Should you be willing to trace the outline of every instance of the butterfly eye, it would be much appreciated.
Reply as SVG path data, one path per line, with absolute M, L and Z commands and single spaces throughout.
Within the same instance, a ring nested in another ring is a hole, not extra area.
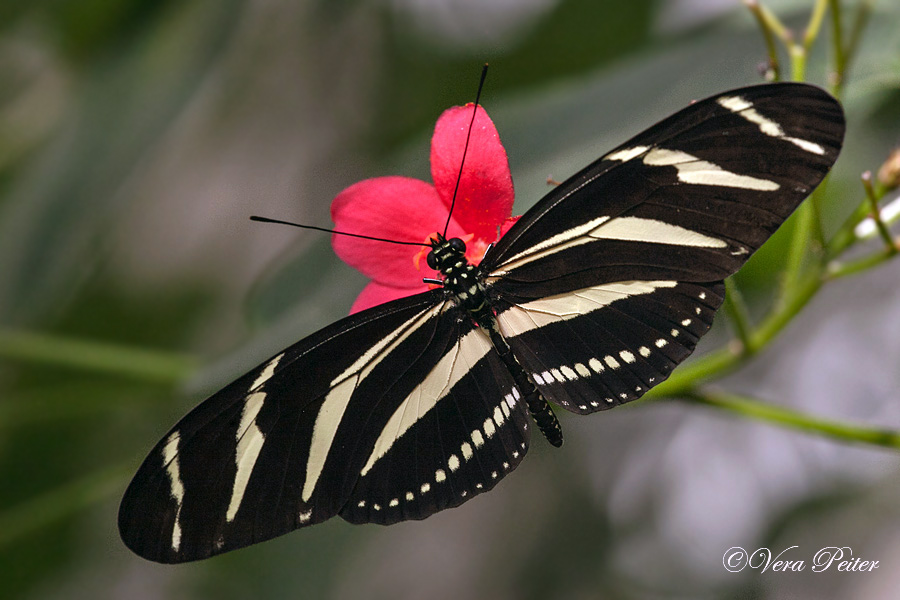
M 437 270 L 438 266 L 436 257 L 433 251 L 430 251 L 426 258 L 427 265 L 432 269 Z
M 461 253 L 464 253 L 466 249 L 465 243 L 459 238 L 452 238 L 449 242 L 449 244 L 452 249 Z

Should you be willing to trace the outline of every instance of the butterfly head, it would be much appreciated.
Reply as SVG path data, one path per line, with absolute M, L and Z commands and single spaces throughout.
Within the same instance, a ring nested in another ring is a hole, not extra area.
M 432 250 L 427 254 L 426 261 L 430 268 L 446 273 L 446 269 L 461 266 L 459 263 L 466 261 L 465 257 L 466 245 L 462 239 L 458 238 L 445 239 L 442 235 L 438 235 L 438 239 L 432 240 Z
M 486 304 L 485 289 L 479 278 L 476 266 L 469 262 L 465 255 L 466 245 L 462 239 L 456 238 L 446 239 L 439 235 L 437 240 L 431 240 L 432 248 L 427 257 L 427 262 L 430 268 L 440 271 L 443 276 L 443 280 L 424 280 L 428 283 L 438 284 L 453 297 L 458 305 L 469 312 L 477 323 L 486 322 L 491 318 L 490 307 Z

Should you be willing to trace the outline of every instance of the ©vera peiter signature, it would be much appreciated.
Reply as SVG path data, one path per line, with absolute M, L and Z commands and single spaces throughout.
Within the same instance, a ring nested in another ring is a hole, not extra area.
M 768 548 L 759 548 L 749 554 L 743 547 L 733 547 L 727 550 L 723 557 L 723 565 L 729 572 L 739 572 L 746 568 L 757 569 L 761 573 L 768 571 L 804 571 L 807 567 L 807 561 L 796 552 L 791 552 L 799 547 L 795 545 L 785 549 L 776 555 Z M 817 573 L 832 569 L 843 572 L 870 572 L 879 567 L 879 560 L 867 560 L 853 556 L 852 548 L 848 547 L 827 546 L 820 549 L 814 554 L 810 562 L 811 570 Z

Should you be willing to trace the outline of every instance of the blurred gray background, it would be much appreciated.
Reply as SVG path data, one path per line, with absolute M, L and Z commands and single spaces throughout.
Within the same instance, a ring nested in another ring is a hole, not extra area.
M 590 417 L 561 416 L 567 444 L 558 451 L 536 438 L 527 461 L 493 492 L 428 520 L 389 526 L 351 526 L 340 519 L 201 563 L 169 568 L 138 559 L 120 543 L 115 523 L 118 500 L 144 455 L 180 416 L 214 390 L 290 343 L 346 314 L 365 280 L 332 255 L 327 235 L 249 222 L 252 213 L 328 226 L 330 201 L 342 188 L 365 177 L 396 174 L 429 179 L 428 148 L 434 122 L 443 109 L 473 100 L 482 62 L 492 63 L 482 102 L 494 120 L 509 155 L 520 215 L 546 192 L 548 174 L 560 181 L 617 144 L 692 100 L 757 81 L 766 50 L 751 14 L 738 1 L 660 0 L 339 0 L 79 0 L 4 0 L 0 10 L 0 598 L 484 598 L 511 599 L 900 598 L 900 453 L 819 439 L 677 401 L 650 401 Z M 824 417 L 900 430 L 900 262 L 827 286 L 772 346 L 721 386 Z M 865 31 L 844 97 L 850 128 L 823 213 L 826 232 L 833 232 L 862 199 L 858 173 L 878 166 L 900 136 L 900 6 L 882 0 Z M 731 546 L 771 549 L 808 562 L 822 546 L 851 546 L 855 556 L 881 561 L 873 573 L 725 571 L 722 557 Z M 74 366 L 90 352 L 59 358 L 56 340 L 109 344 L 147 351 L 163 362 L 158 373 Z M 777 239 L 740 278 L 755 316 L 766 308 L 781 247 Z M 788 0 L 765 3 L 791 26 L 803 27 L 812 1 Z M 824 85 L 828 30 L 825 26 L 807 75 Z M 698 352 L 722 345 L 731 334 L 723 315 Z M 25 351 L 17 332 L 52 335 L 44 350 Z

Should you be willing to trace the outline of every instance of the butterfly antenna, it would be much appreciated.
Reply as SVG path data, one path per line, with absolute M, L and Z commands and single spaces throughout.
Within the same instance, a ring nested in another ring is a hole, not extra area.
M 431 247 L 431 245 L 419 242 L 411 242 L 394 240 L 358 234 L 350 233 L 324 228 L 264 217 L 255 216 L 250 216 L 250 220 L 260 222 L 282 224 L 300 228 L 313 230 L 370 240 L 396 244 L 426 247 Z
M 488 69 L 488 65 L 486 62 L 483 67 L 473 109 L 473 112 L 468 129 L 463 153 L 456 184 L 453 195 L 450 209 L 443 233 L 443 238 L 446 238 L 447 232 L 454 208 L 463 170 L 468 147 L 474 122 L 476 116 L 480 98 Z

